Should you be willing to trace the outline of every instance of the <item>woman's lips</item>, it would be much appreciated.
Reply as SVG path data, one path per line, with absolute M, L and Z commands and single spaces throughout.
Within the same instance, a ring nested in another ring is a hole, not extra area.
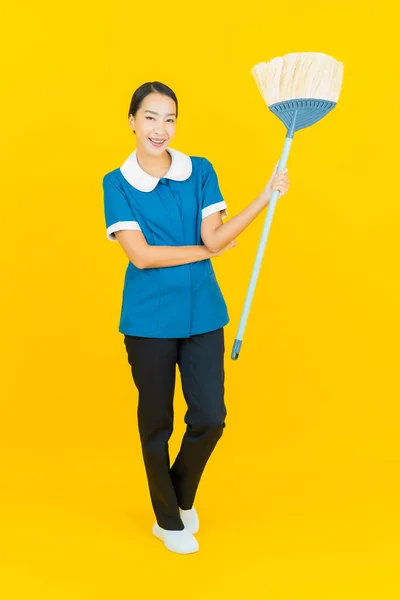
M 150 138 L 148 138 L 150 142 L 151 142 L 153 146 L 158 147 L 162 146 L 166 140 L 162 140 L 161 142 L 152 142 L 154 141 Z

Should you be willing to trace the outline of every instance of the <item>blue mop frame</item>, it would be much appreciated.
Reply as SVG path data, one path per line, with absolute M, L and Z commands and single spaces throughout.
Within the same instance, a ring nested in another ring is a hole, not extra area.
M 300 98 L 274 103 L 268 107 L 283 123 L 287 129 L 287 133 L 281 157 L 277 169 L 277 173 L 286 167 L 293 138 L 296 131 L 311 126 L 322 118 L 336 106 L 336 102 L 321 99 L 305 98 Z M 252 302 L 260 269 L 277 200 L 280 194 L 279 190 L 274 190 L 271 195 L 254 265 L 238 329 L 236 338 L 233 345 L 231 356 L 232 360 L 237 360 L 241 349 L 244 333 Z

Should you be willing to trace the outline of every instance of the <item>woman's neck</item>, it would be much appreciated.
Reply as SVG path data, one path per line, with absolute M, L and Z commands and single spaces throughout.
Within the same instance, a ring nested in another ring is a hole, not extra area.
M 136 155 L 139 166 L 147 173 L 152 176 L 156 177 L 161 178 L 167 173 L 170 168 L 172 161 L 172 156 L 166 149 L 161 156 L 154 157 L 144 153 L 137 149 L 136 151 Z

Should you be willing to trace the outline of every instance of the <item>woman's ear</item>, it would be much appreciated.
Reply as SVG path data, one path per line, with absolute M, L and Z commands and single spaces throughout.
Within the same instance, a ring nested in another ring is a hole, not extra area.
M 135 134 L 134 123 L 134 119 L 132 115 L 129 119 L 129 124 L 132 129 L 134 134 Z

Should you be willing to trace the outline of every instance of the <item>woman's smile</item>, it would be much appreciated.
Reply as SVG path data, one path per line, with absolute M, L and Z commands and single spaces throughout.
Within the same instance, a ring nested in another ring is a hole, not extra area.
M 157 139 L 155 138 L 148 138 L 152 145 L 156 147 L 160 147 L 164 144 L 166 140 L 157 141 Z

